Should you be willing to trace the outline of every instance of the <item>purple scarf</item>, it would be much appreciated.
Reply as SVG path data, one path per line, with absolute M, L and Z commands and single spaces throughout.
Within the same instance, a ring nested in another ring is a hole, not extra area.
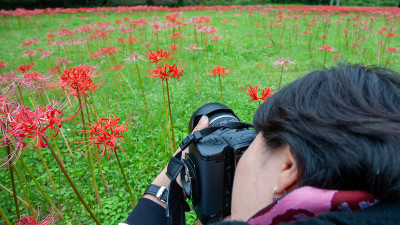
M 261 224 L 266 225 L 273 225 L 285 222 L 290 222 L 314 217 L 318 215 L 336 211 L 341 212 L 349 212 L 361 210 L 369 207 L 379 202 L 377 198 L 374 197 L 370 194 L 364 191 L 344 191 L 320 189 L 307 186 L 296 189 L 289 193 L 279 200 L 273 203 L 261 210 L 248 220 L 248 223 L 252 225 L 257 225 Z

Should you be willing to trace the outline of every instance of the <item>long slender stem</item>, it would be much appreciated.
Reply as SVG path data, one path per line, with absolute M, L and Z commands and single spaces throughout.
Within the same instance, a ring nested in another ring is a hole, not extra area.
M 166 128 L 168 137 L 170 142 L 171 154 L 175 153 L 174 152 L 174 148 L 173 147 L 171 138 L 170 133 L 168 129 L 169 126 L 168 121 L 168 116 L 166 102 L 165 95 L 165 91 L 163 83 L 162 82 L 163 97 L 164 103 L 164 107 L 166 122 Z
M 141 88 L 142 92 L 145 105 L 147 114 L 149 115 L 148 107 L 147 104 L 145 96 L 145 94 L 143 86 L 141 79 L 140 72 L 137 64 L 135 63 L 137 69 L 139 81 Z
M 107 189 L 107 184 L 105 180 L 105 177 L 104 177 L 102 168 L 100 162 L 97 151 L 95 151 L 96 155 L 97 162 L 99 169 L 102 179 L 104 187 L 107 193 L 109 192 L 108 187 Z M 89 114 L 88 103 L 86 97 L 85 100 L 85 106 L 87 113 L 88 116 Z M 90 117 L 88 117 L 89 123 L 91 123 Z
M 10 177 L 12 185 L 13 195 L 14 201 L 16 212 L 17 218 L 20 218 L 20 214 L 18 205 L 17 196 L 15 185 L 15 183 L 13 173 L 13 166 L 9 166 L 10 172 Z M 6 148 L 7 154 L 10 158 L 10 146 L 7 146 Z M 9 157 L 9 165 L 11 165 L 11 161 Z
M 36 179 L 29 168 L 27 167 L 22 158 L 19 159 L 19 160 L 34 182 L 35 184 L 38 188 L 44 197 L 48 202 L 51 206 L 55 205 L 53 203 L 44 190 L 40 184 Z M 56 212 L 58 212 L 60 211 L 56 208 L 55 207 Z
M 0 214 L 3 219 L 4 220 L 6 225 L 11 225 L 11 224 L 7 217 L 1 208 L 0 206 Z
M 170 103 L 169 86 L 168 82 L 168 78 L 166 78 L 167 93 L 168 101 L 169 113 L 170 117 L 171 129 L 172 133 L 172 137 L 173 145 L 174 149 L 177 149 L 176 146 L 175 140 L 174 129 L 172 115 L 171 107 Z
M 1 188 L 3 189 L 11 195 L 14 195 L 14 192 L 5 187 L 4 185 L 0 184 L 0 188 Z M 17 199 L 23 204 L 28 207 L 29 207 L 29 204 L 27 202 L 17 195 L 16 194 Z M 36 209 L 35 212 L 36 213 L 37 213 Z
M 93 186 L 95 191 L 96 198 L 100 209 L 102 208 L 101 203 L 98 192 L 95 178 L 93 170 L 93 167 L 90 154 L 88 147 L 89 146 L 86 146 L 89 165 L 91 174 Z M 78 86 L 77 85 L 78 96 L 80 108 L 80 112 L 83 125 L 83 127 L 84 139 L 87 140 L 86 128 L 85 121 L 84 117 L 82 104 L 81 100 Z
M 278 89 L 280 89 L 282 78 L 284 66 L 282 66 L 281 70 L 280 79 L 278 87 Z
M 222 87 L 221 77 L 222 76 L 218 75 L 219 79 L 220 89 L 222 101 L 223 104 L 225 104 L 224 101 Z
M 33 208 L 28 194 L 24 186 L 21 176 L 16 168 L 15 173 L 17 176 L 18 181 L 19 179 L 20 187 L 21 187 L 26 198 L 27 203 L 28 201 L 29 209 L 30 209 L 32 214 L 34 218 L 36 218 L 36 214 L 34 209 Z
M 39 154 L 41 158 L 41 160 L 49 177 L 51 183 L 54 189 L 57 190 L 56 186 L 55 185 L 51 175 L 50 174 L 46 163 L 41 152 L 39 148 L 38 147 L 37 151 Z
M 118 156 L 117 151 L 115 151 L 115 153 L 119 166 L 121 170 L 121 172 L 123 176 L 126 186 L 130 195 L 133 205 L 134 208 L 135 206 L 135 200 L 130 188 L 130 187 L 127 181 L 123 168 L 121 164 Z
M 44 136 L 43 139 L 45 141 L 47 145 L 57 162 L 64 175 L 73 189 L 79 199 L 93 219 L 96 223 L 96 224 L 100 225 L 101 224 L 97 218 L 89 207 L 86 203 L 77 189 L 75 185 L 69 176 L 65 168 L 58 157 L 54 150 L 51 146 L 47 139 Z
M 74 159 L 72 152 L 66 139 L 64 134 L 63 133 L 62 129 L 60 129 L 60 132 L 66 145 L 69 152 L 74 162 L 75 161 L 75 157 Z

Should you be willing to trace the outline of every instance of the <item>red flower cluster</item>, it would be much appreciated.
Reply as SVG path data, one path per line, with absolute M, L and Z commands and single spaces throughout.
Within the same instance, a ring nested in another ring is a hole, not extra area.
M 172 54 L 169 52 L 164 51 L 163 49 L 160 49 L 155 52 L 149 51 L 149 52 L 146 57 L 147 57 L 149 61 L 150 59 L 150 63 L 153 63 L 157 65 L 158 63 L 159 62 L 166 59 L 173 59 L 170 55 Z
M 166 78 L 175 78 L 179 79 L 180 76 L 183 75 L 183 70 L 179 68 L 178 67 L 175 63 L 171 66 L 167 64 L 166 64 L 162 66 L 157 66 L 156 69 L 151 69 L 153 70 L 149 73 L 151 77 L 153 77 L 154 81 L 156 77 L 160 78 L 163 82 Z
M 119 144 L 119 142 L 125 143 L 121 139 L 125 138 L 122 134 L 125 132 L 137 122 L 127 125 L 128 119 L 124 124 L 119 125 L 120 118 L 108 118 L 102 117 L 99 122 L 93 125 L 90 130 L 89 144 L 92 144 L 97 147 L 100 152 L 101 150 L 101 157 L 108 154 L 113 155 L 115 151 L 118 147 L 123 151 L 124 151 Z
M 272 95 L 271 91 L 272 90 L 268 87 L 262 90 L 261 97 L 258 97 L 258 86 L 253 87 L 253 86 L 250 85 L 250 89 L 248 90 L 247 91 L 247 96 L 248 96 L 252 99 L 249 101 L 258 101 L 265 100 L 271 96 Z
M 330 47 L 332 46 L 328 45 L 325 44 L 320 47 L 322 48 L 316 48 L 322 51 L 327 50 L 325 51 L 332 52 L 337 50 Z
M 111 55 L 119 51 L 120 51 L 117 47 L 113 46 L 111 47 L 103 48 L 99 49 L 97 53 L 105 55 Z
M 216 75 L 222 76 L 223 77 L 229 73 L 230 73 L 230 70 L 227 70 L 223 67 L 219 66 L 217 67 L 212 69 L 212 71 L 211 75 L 215 76 Z
M 78 93 L 88 97 L 87 91 L 96 92 L 96 88 L 100 85 L 94 83 L 92 79 L 99 76 L 95 74 L 93 67 L 85 64 L 86 65 L 81 65 L 64 70 L 63 74 L 60 77 L 59 81 L 55 85 L 59 86 L 62 90 L 70 90 L 69 94 L 74 96 L 78 96 Z
M 24 73 L 28 70 L 32 69 L 34 67 L 31 65 L 23 65 L 19 66 L 16 70 L 18 72 Z
M 48 86 L 48 82 L 46 78 L 43 75 L 36 71 L 32 71 L 34 72 L 25 73 L 22 78 L 21 80 L 21 84 L 25 87 L 32 87 L 37 90 L 38 89 Z
M 51 105 L 44 109 L 40 106 L 37 106 L 34 111 L 27 107 L 14 102 L 9 103 L 4 103 L 0 109 L 0 123 L 2 131 L 1 146 L 8 146 L 12 144 L 16 147 L 11 154 L 10 160 L 6 157 L 0 160 L 3 164 L 0 165 L 2 167 L 15 163 L 19 157 L 22 149 L 34 145 L 36 149 L 37 147 L 45 148 L 49 147 L 44 142 L 43 137 L 47 137 L 46 131 L 50 129 L 56 131 L 53 135 L 55 138 L 57 136 L 61 127 L 68 121 L 72 120 L 77 114 L 68 117 L 64 117 L 64 113 L 60 110 Z M 26 145 L 26 139 L 31 139 L 30 143 Z M 14 162 L 10 162 L 12 159 Z

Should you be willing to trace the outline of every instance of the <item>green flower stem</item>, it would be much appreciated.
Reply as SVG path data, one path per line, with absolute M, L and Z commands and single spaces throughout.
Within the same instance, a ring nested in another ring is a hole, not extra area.
M 120 168 L 125 182 L 127 188 L 131 198 L 133 205 L 134 208 L 135 206 L 135 200 L 130 188 L 130 187 L 127 181 L 123 168 L 121 164 L 118 156 L 117 151 L 115 151 L 115 154 Z
M 75 185 L 69 176 L 65 168 L 58 157 L 54 150 L 51 146 L 47 139 L 44 136 L 43 139 L 45 141 L 53 156 L 56 160 L 58 164 L 64 175 L 68 181 L 70 185 L 73 189 L 79 199 L 84 206 L 85 208 L 96 223 L 96 224 L 100 225 L 101 224 L 97 218 L 89 207 L 86 203 L 81 195 L 77 189 Z
M 15 182 L 13 174 L 13 166 L 9 166 L 10 172 L 10 177 L 12 185 L 12 190 L 13 196 L 16 212 L 17 218 L 20 218 L 20 214 L 18 205 L 17 196 L 15 185 Z M 6 146 L 6 151 L 8 156 L 10 161 L 10 146 Z M 9 163 L 9 165 L 11 165 L 11 160 Z
M 100 209 L 102 208 L 100 198 L 98 192 L 95 178 L 93 170 L 93 167 L 91 159 L 90 152 L 88 146 L 86 146 L 87 151 L 86 151 L 88 158 L 89 165 L 92 179 L 93 186 L 95 191 L 96 198 Z M 80 94 L 78 85 L 77 84 L 78 101 L 79 99 L 80 112 L 83 125 L 83 127 L 84 139 L 87 140 L 86 128 L 85 121 L 84 117 L 82 104 Z
M 166 123 L 167 134 L 170 142 L 171 154 L 175 153 L 174 152 L 174 148 L 173 147 L 171 138 L 170 133 L 168 129 L 169 126 L 168 121 L 168 116 L 166 103 L 165 94 L 164 84 L 162 83 L 163 96 L 164 104 L 164 109 L 165 113 Z
M 99 169 L 100 173 L 103 183 L 105 189 L 108 194 L 109 192 L 109 191 L 107 187 L 107 183 L 106 183 L 102 168 L 100 162 L 97 151 L 95 151 L 96 155 L 97 162 Z M 87 113 L 88 116 L 89 114 L 88 103 L 86 97 L 85 100 L 85 106 Z M 90 117 L 88 117 L 89 123 L 91 123 Z
M 27 202 L 17 195 L 16 194 L 17 199 L 23 204 L 28 207 L 29 207 L 29 204 Z M 10 194 L 13 195 L 14 195 L 14 192 L 10 190 L 1 184 L 0 183 L 0 187 Z M 35 212 L 37 213 L 36 209 Z
M 37 150 L 41 158 L 41 160 L 49 177 L 49 178 L 54 189 L 57 190 L 56 186 L 55 185 L 51 175 L 50 174 L 46 163 L 41 152 L 39 148 Z
M 17 178 L 20 184 L 20 188 L 21 187 L 26 198 L 26 200 L 29 206 L 28 206 L 31 211 L 32 214 L 34 218 L 36 218 L 36 214 L 34 209 L 33 208 L 28 194 L 24 186 L 21 176 L 16 168 L 15 173 L 17 176 Z
M 177 149 L 175 141 L 174 127 L 173 124 L 172 114 L 170 102 L 170 98 L 169 89 L 168 78 L 166 78 L 167 95 L 168 99 L 168 103 L 170 119 L 172 135 L 172 139 L 173 147 L 174 150 Z
M 0 206 L 0 214 L 4 221 L 6 225 L 11 225 L 11 224 L 7 217 L 1 208 Z
M 140 71 L 137 64 L 135 63 L 138 74 L 138 77 L 142 92 L 145 105 L 146 109 L 146 111 L 149 117 L 149 113 L 147 104 L 145 96 L 145 94 L 143 86 L 141 79 Z
M 40 191 L 44 197 L 48 202 L 51 206 L 55 205 L 53 203 L 46 193 L 43 188 L 40 184 L 36 179 L 29 168 L 26 165 L 22 158 L 20 158 L 19 161 L 28 173 L 34 182 L 37 187 Z M 58 214 L 59 211 L 56 207 L 55 209 Z
M 225 104 L 224 101 L 222 87 L 221 77 L 222 76 L 218 75 L 219 79 L 220 89 L 221 95 L 222 103 Z

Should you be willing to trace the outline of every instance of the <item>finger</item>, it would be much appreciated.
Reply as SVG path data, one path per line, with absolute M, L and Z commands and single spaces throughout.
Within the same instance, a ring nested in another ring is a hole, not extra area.
M 200 120 L 196 126 L 193 130 L 193 132 L 196 131 L 201 130 L 209 126 L 209 120 L 207 116 L 202 116 Z

